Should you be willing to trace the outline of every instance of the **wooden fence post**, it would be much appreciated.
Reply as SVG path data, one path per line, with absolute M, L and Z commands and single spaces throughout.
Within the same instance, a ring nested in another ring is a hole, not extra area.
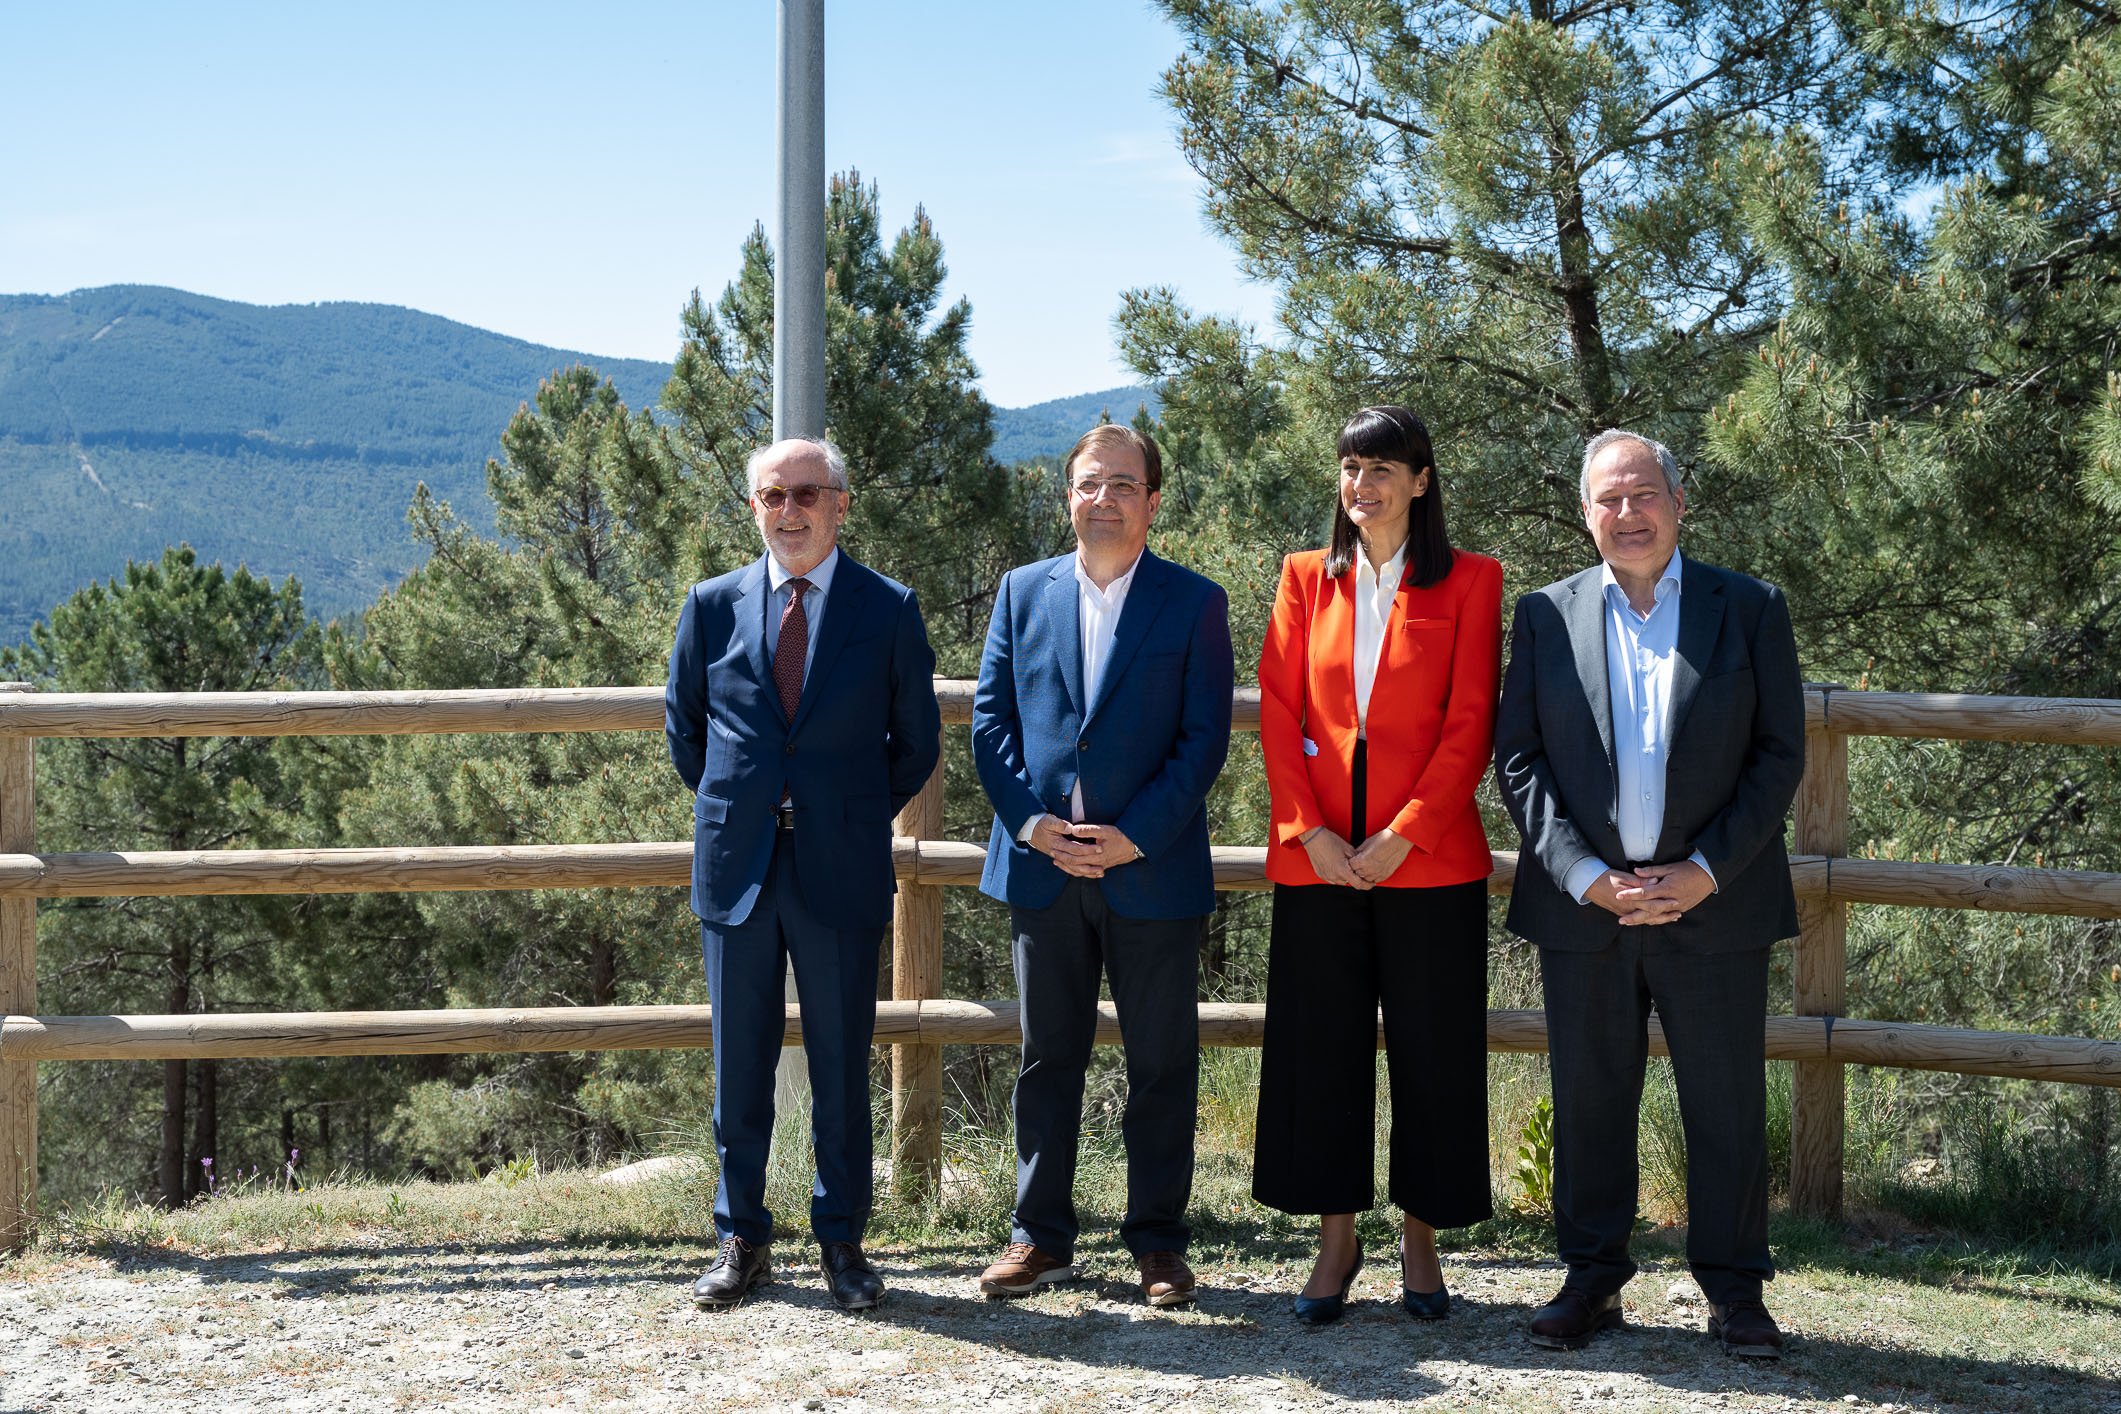
M 898 1044 L 893 1046 L 892 1171 L 894 1187 L 903 1197 L 923 1198 L 934 1193 L 942 1169 L 942 1051 L 938 1044 Z M 898 1001 L 940 999 L 943 994 L 943 888 L 939 885 L 901 881 L 894 906 L 892 996 Z M 894 833 L 923 842 L 940 838 L 943 828 L 945 765 L 941 760 L 920 793 L 896 818 Z
M 1845 1130 L 1844 1066 L 1836 1060 L 1793 1061 L 1791 1129 L 1791 1196 L 1793 1209 L 1804 1216 L 1838 1220 L 1842 1213 Z M 1838 859 L 1847 854 L 1848 808 L 1847 736 L 1830 728 L 1832 699 L 1840 684 L 1807 684 L 1807 691 L 1822 691 L 1828 712 L 1819 728 L 1807 730 L 1805 770 L 1795 804 L 1796 852 Z M 1842 1016 L 1846 1001 L 1846 904 L 1830 898 L 1798 901 L 1800 932 L 1793 949 L 1794 1010 L 1798 1016 Z
M 18 1250 L 26 1244 L 37 1203 L 37 1063 L 33 1060 L 0 1060 L 0 1252 Z M 36 899 L 0 897 L 0 1015 L 33 1016 L 36 1010 Z M 26 736 L 0 736 L 0 853 L 25 854 L 34 853 L 34 739 Z M 0 694 L 26 692 L 30 683 L 0 683 Z

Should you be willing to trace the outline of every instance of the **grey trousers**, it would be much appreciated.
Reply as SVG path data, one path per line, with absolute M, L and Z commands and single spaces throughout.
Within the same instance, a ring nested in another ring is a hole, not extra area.
M 1638 1122 L 1647 1052 L 1647 1023 L 1653 1002 L 1670 1048 L 1687 1149 L 1688 1262 L 1709 1302 L 1757 1299 L 1774 1272 L 1767 1241 L 1768 1174 L 1766 1157 L 1764 1024 L 1769 949 L 1710 954 L 1681 953 L 1662 947 L 1656 927 L 1633 927 L 1597 953 L 1540 949 L 1553 1083 L 1555 1151 L 1554 1201 L 1559 1246 L 1570 1284 L 1597 1295 L 1616 1293 L 1637 1270 L 1628 1252 L 1638 1198 Z
M 1052 1256 L 1071 1262 L 1078 1226 L 1072 1193 L 1077 1164 L 1083 1090 L 1094 1037 L 1101 975 L 1108 976 L 1121 1027 L 1128 1084 L 1122 1131 L 1128 1166 L 1127 1210 L 1119 1233 L 1130 1252 L 1185 1251 L 1191 1235 L 1185 1217 L 1193 1175 L 1199 1057 L 1197 997 L 1200 919 L 1140 920 L 1112 913 L 1097 882 L 1070 878 L 1051 908 L 1012 909 L 1013 951 L 1023 1033 L 1022 1063 L 1012 1102 L 1017 1142 L 1017 1194 L 1011 1240 L 1031 1243 Z

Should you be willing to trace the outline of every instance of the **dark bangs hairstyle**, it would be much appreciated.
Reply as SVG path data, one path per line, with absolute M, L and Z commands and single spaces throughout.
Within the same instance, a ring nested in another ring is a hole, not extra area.
M 1336 461 L 1354 456 L 1404 463 L 1416 474 L 1429 471 L 1428 487 L 1410 505 L 1406 581 L 1419 588 L 1431 587 L 1447 576 L 1455 559 L 1447 531 L 1439 474 L 1435 468 L 1430 437 L 1419 416 L 1404 406 L 1380 405 L 1361 409 L 1346 422 L 1338 438 Z M 1337 578 L 1353 568 L 1360 546 L 1358 530 L 1341 503 L 1337 470 L 1331 530 L 1325 565 L 1327 576 Z

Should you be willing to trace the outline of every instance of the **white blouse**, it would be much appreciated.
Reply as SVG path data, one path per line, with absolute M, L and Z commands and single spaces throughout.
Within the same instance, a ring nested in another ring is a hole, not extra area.
M 1405 571 L 1408 545 L 1405 540 L 1380 572 L 1372 567 L 1370 559 L 1359 543 L 1356 547 L 1356 573 L 1353 657 L 1359 739 L 1366 739 L 1367 712 L 1394 603 Z

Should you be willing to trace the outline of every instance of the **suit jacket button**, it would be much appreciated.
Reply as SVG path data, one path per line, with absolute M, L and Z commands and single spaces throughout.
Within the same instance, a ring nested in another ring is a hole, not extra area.
M 784 746 L 784 754 L 792 756 L 796 753 L 796 747 L 792 742 Z
M 1078 740 L 1078 751 L 1085 751 L 1090 747 L 1087 738 Z

